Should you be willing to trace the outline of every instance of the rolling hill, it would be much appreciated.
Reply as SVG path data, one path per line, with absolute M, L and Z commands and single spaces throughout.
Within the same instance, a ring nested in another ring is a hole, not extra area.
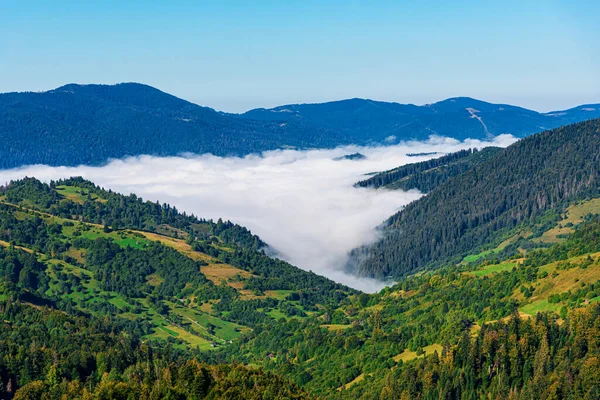
M 354 255 L 358 261 L 360 273 L 368 276 L 395 277 L 409 275 L 428 267 L 438 268 L 445 263 L 453 263 L 484 246 L 496 246 L 520 229 L 540 232 L 543 227 L 558 223 L 559 214 L 569 203 L 600 195 L 600 120 L 592 120 L 533 135 L 522 140 L 501 151 L 463 173 L 452 178 L 434 189 L 426 196 L 412 203 L 387 221 L 382 240 L 371 247 L 355 250 Z
M 353 99 L 321 104 L 307 104 L 283 106 L 268 110 L 259 108 L 240 115 L 223 113 L 188 102 L 149 86 L 135 83 L 125 83 L 114 85 L 87 85 L 69 84 L 47 92 L 9 93 L 0 94 L 0 141 L 5 144 L 0 148 L 0 168 L 11 168 L 33 164 L 65 165 L 102 164 L 109 159 L 144 154 L 171 156 L 186 153 L 210 153 L 221 156 L 239 156 L 282 148 L 328 148 L 346 144 L 394 143 L 400 140 L 425 139 L 434 134 L 460 139 L 469 138 L 484 139 L 497 134 L 508 133 L 521 137 L 550 128 L 600 116 L 600 106 L 588 105 L 569 110 L 543 114 L 513 106 L 492 104 L 469 98 L 454 98 L 424 106 L 407 105 L 360 99 Z
M 172 207 L 106 191 L 78 177 L 46 185 L 30 178 L 11 183 L 0 191 L 0 396 L 13 399 L 75 398 L 292 398 L 370 399 L 482 397 L 501 398 L 596 398 L 600 376 L 598 326 L 600 319 L 600 196 L 553 207 L 558 217 L 537 234 L 524 229 L 491 250 L 469 255 L 459 262 L 406 278 L 374 295 L 360 293 L 268 257 L 260 251 L 264 244 L 244 228 L 222 221 L 213 222 L 180 213 Z
M 393 190 L 398 189 L 406 191 L 413 189 L 426 193 L 434 189 L 454 176 L 458 175 L 472 168 L 476 165 L 483 162 L 501 150 L 500 148 L 494 147 L 488 147 L 481 150 L 473 149 L 462 150 L 458 152 L 448 154 L 444 156 L 421 162 L 409 164 L 373 175 L 366 179 L 360 181 L 355 184 L 356 187 L 376 188 L 383 188 Z
M 457 97 L 422 106 L 375 101 L 366 99 L 353 99 L 317 104 L 299 104 L 285 105 L 270 109 L 257 109 L 246 112 L 241 116 L 249 119 L 269 121 L 284 121 L 288 122 L 301 121 L 311 126 L 335 129 L 353 138 L 356 143 L 381 142 L 393 142 L 410 139 L 425 140 L 431 135 L 447 136 L 461 140 L 468 138 L 483 139 L 501 134 L 512 134 L 518 137 L 524 137 L 534 133 L 572 123 L 600 117 L 600 105 L 581 106 L 570 110 L 560 111 L 545 114 L 514 106 L 502 104 L 494 104 L 466 97 Z
M 338 304 L 358 292 L 265 255 L 263 242 L 244 228 L 221 220 L 214 222 L 187 215 L 168 205 L 146 202 L 134 195 L 124 196 L 101 188 L 79 177 L 45 184 L 31 177 L 0 188 L 0 314 L 4 317 L 0 332 L 0 398 L 40 398 L 45 393 L 61 393 L 69 398 L 124 398 L 144 396 L 153 391 L 151 398 L 250 398 L 266 393 L 283 398 L 311 398 L 298 387 L 276 375 L 232 365 L 211 366 L 197 363 L 194 353 L 214 351 L 230 345 L 269 320 L 302 319 L 322 313 L 329 304 Z M 204 357 L 208 363 L 214 360 L 208 353 Z M 143 383 L 129 375 L 145 377 Z

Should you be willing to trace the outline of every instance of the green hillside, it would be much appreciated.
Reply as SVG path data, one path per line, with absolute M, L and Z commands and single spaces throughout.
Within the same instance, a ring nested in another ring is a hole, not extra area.
M 595 398 L 597 387 L 594 383 L 600 378 L 598 337 L 594 327 L 600 320 L 600 217 L 589 215 L 560 243 L 522 255 L 517 249 L 511 257 L 482 258 L 472 263 L 464 263 L 404 279 L 395 286 L 375 295 L 362 295 L 351 298 L 349 303 L 319 317 L 268 324 L 266 328 L 248 333 L 249 339 L 222 350 L 229 358 L 260 365 L 268 370 L 281 371 L 309 390 L 325 398 L 355 399 L 442 398 L 544 398 Z M 265 352 L 274 352 L 275 358 L 264 357 Z
M 481 150 L 473 149 L 463 150 L 430 160 L 406 165 L 376 174 L 366 179 L 356 183 L 355 187 L 378 188 L 383 188 L 393 190 L 398 189 L 406 191 L 413 189 L 417 189 L 422 192 L 427 193 L 439 186 L 451 178 L 460 174 L 487 160 L 492 156 L 502 150 L 496 147 L 488 147 Z
M 600 197 L 561 203 L 541 223 L 517 225 L 502 238 L 434 269 L 400 279 L 396 285 L 373 295 L 361 293 L 269 257 L 260 250 L 265 243 L 245 229 L 224 221 L 213 222 L 179 213 L 177 209 L 106 191 L 80 178 L 44 184 L 32 178 L 10 183 L 0 193 L 0 311 L 3 323 L 0 333 L 0 387 L 3 398 L 39 399 L 52 398 L 198 398 L 337 398 L 341 399 L 462 398 L 534 399 L 543 398 L 597 398 L 600 379 L 600 300 Z
M 282 261 L 269 258 L 259 248 L 265 244 L 244 228 L 220 220 L 216 223 L 181 214 L 171 206 L 145 202 L 133 195 L 124 196 L 98 188 L 89 182 L 76 178 L 47 185 L 33 179 L 12 182 L 0 192 L 0 301 L 6 302 L 6 307 L 27 306 L 35 310 L 57 310 L 85 320 L 109 320 L 114 323 L 113 332 L 121 332 L 152 348 L 161 349 L 166 345 L 189 356 L 196 351 L 213 351 L 230 345 L 244 335 L 268 321 L 290 318 L 306 319 L 313 315 L 322 315 L 329 304 L 338 304 L 355 291 L 309 272 L 298 269 Z M 12 375 L 12 385 L 19 387 L 42 376 L 40 372 L 23 376 L 9 365 L 5 365 L 2 391 Z M 86 380 L 90 375 L 67 375 L 63 378 Z M 94 373 L 91 365 L 86 374 Z
M 390 218 L 385 225 L 383 239 L 375 245 L 354 251 L 358 265 L 358 273 L 369 276 L 398 278 L 429 268 L 437 268 L 460 261 L 463 257 L 494 248 L 511 237 L 528 231 L 539 235 L 560 222 L 560 216 L 571 203 L 600 196 L 600 120 L 593 120 L 530 136 L 512 145 L 465 172 L 450 179 Z

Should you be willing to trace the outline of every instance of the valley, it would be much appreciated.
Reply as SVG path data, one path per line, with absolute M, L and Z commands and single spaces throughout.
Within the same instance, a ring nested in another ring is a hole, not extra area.
M 554 210 L 553 218 L 544 215 L 502 233 L 497 245 L 474 247 L 470 255 L 400 279 L 397 284 L 372 295 L 358 292 L 261 254 L 262 241 L 243 228 L 224 221 L 213 222 L 186 215 L 169 206 L 142 201 L 134 195 L 123 196 L 76 177 L 47 185 L 30 178 L 10 183 L 0 195 L 0 237 L 4 260 L 32 257 L 36 261 L 20 262 L 20 273 L 5 275 L 1 301 L 37 312 L 81 316 L 90 321 L 109 318 L 118 331 L 139 339 L 139 345 L 157 349 L 172 348 L 185 364 L 191 355 L 205 366 L 238 363 L 279 375 L 299 386 L 295 393 L 300 397 L 303 389 L 321 398 L 369 398 L 369 393 L 382 392 L 381 398 L 396 398 L 418 393 L 452 393 L 455 397 L 476 387 L 449 384 L 455 374 L 472 374 L 481 392 L 506 394 L 518 387 L 522 393 L 548 390 L 547 386 L 531 386 L 538 367 L 526 362 L 512 386 L 500 383 L 516 364 L 509 360 L 489 377 L 484 366 L 517 350 L 526 360 L 538 353 L 545 342 L 535 335 L 540 329 L 555 332 L 549 339 L 558 348 L 579 339 L 578 333 L 567 329 L 573 323 L 593 323 L 600 304 L 600 208 L 598 198 L 577 199 Z M 513 331 L 518 324 L 527 340 L 508 352 L 509 338 L 500 332 Z M 546 375 L 560 391 L 570 391 L 570 384 L 555 375 Z M 583 364 L 573 363 L 576 380 L 583 379 Z M 124 374 L 112 380 L 136 390 Z M 559 369 L 563 352 L 548 354 Z M 593 348 L 580 353 L 581 360 L 593 360 Z M 79 377 L 87 382 L 99 382 L 93 374 Z M 479 358 L 480 368 L 465 360 L 471 357 Z M 482 344 L 495 349 L 479 354 Z M 58 371 L 64 379 L 69 375 L 63 368 Z M 444 189 L 443 182 L 431 191 Z M 435 378 L 427 377 L 436 370 Z
M 0 136 L 0 400 L 600 400 L 600 56 L 600 1 L 435 2 L 363 1 L 144 2 L 92 1 L 47 2 L 0 2 Z

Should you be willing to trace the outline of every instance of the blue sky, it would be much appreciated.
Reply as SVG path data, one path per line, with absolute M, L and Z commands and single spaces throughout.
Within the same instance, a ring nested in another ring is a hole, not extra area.
M 236 112 L 288 103 L 325 101 L 353 97 L 421 104 L 456 96 L 471 96 L 490 101 L 516 104 L 542 111 L 564 108 L 584 103 L 600 103 L 600 2 L 588 0 L 568 1 L 375 1 L 225 1 L 61 1 L 0 0 L 0 92 L 50 89 L 70 82 L 93 83 L 142 82 L 197 103 L 221 110 Z

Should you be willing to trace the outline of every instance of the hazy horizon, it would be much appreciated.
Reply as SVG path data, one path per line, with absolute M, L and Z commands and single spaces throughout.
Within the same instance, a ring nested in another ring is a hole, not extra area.
M 374 98 L 363 97 L 337 98 L 328 100 L 318 101 L 293 102 L 260 106 L 239 111 L 226 110 L 213 107 L 208 104 L 202 104 L 168 91 L 164 89 L 144 82 L 138 82 L 133 81 L 129 82 L 114 82 L 110 83 L 90 82 L 67 82 L 52 88 L 36 90 L 19 90 L 8 92 L 0 92 L 0 94 L 15 92 L 18 93 L 24 93 L 28 92 L 35 93 L 44 93 L 70 84 L 74 84 L 83 86 L 88 85 L 106 85 L 110 86 L 114 85 L 132 83 L 150 86 L 163 92 L 200 106 L 211 108 L 219 112 L 235 114 L 240 114 L 257 109 L 268 109 L 283 106 L 309 104 L 321 104 L 356 99 L 372 101 L 393 103 L 409 105 L 424 106 L 455 98 L 469 98 L 493 104 L 516 106 L 541 113 L 546 113 L 571 109 L 579 106 L 593 104 L 593 105 L 600 104 L 600 97 L 594 102 L 578 102 L 563 108 L 552 107 L 546 110 L 540 110 L 528 107 L 521 104 L 498 101 L 494 101 L 484 98 L 479 98 L 465 94 L 452 96 L 438 99 L 422 103 L 410 102 L 403 102 L 391 100 L 385 100 Z

